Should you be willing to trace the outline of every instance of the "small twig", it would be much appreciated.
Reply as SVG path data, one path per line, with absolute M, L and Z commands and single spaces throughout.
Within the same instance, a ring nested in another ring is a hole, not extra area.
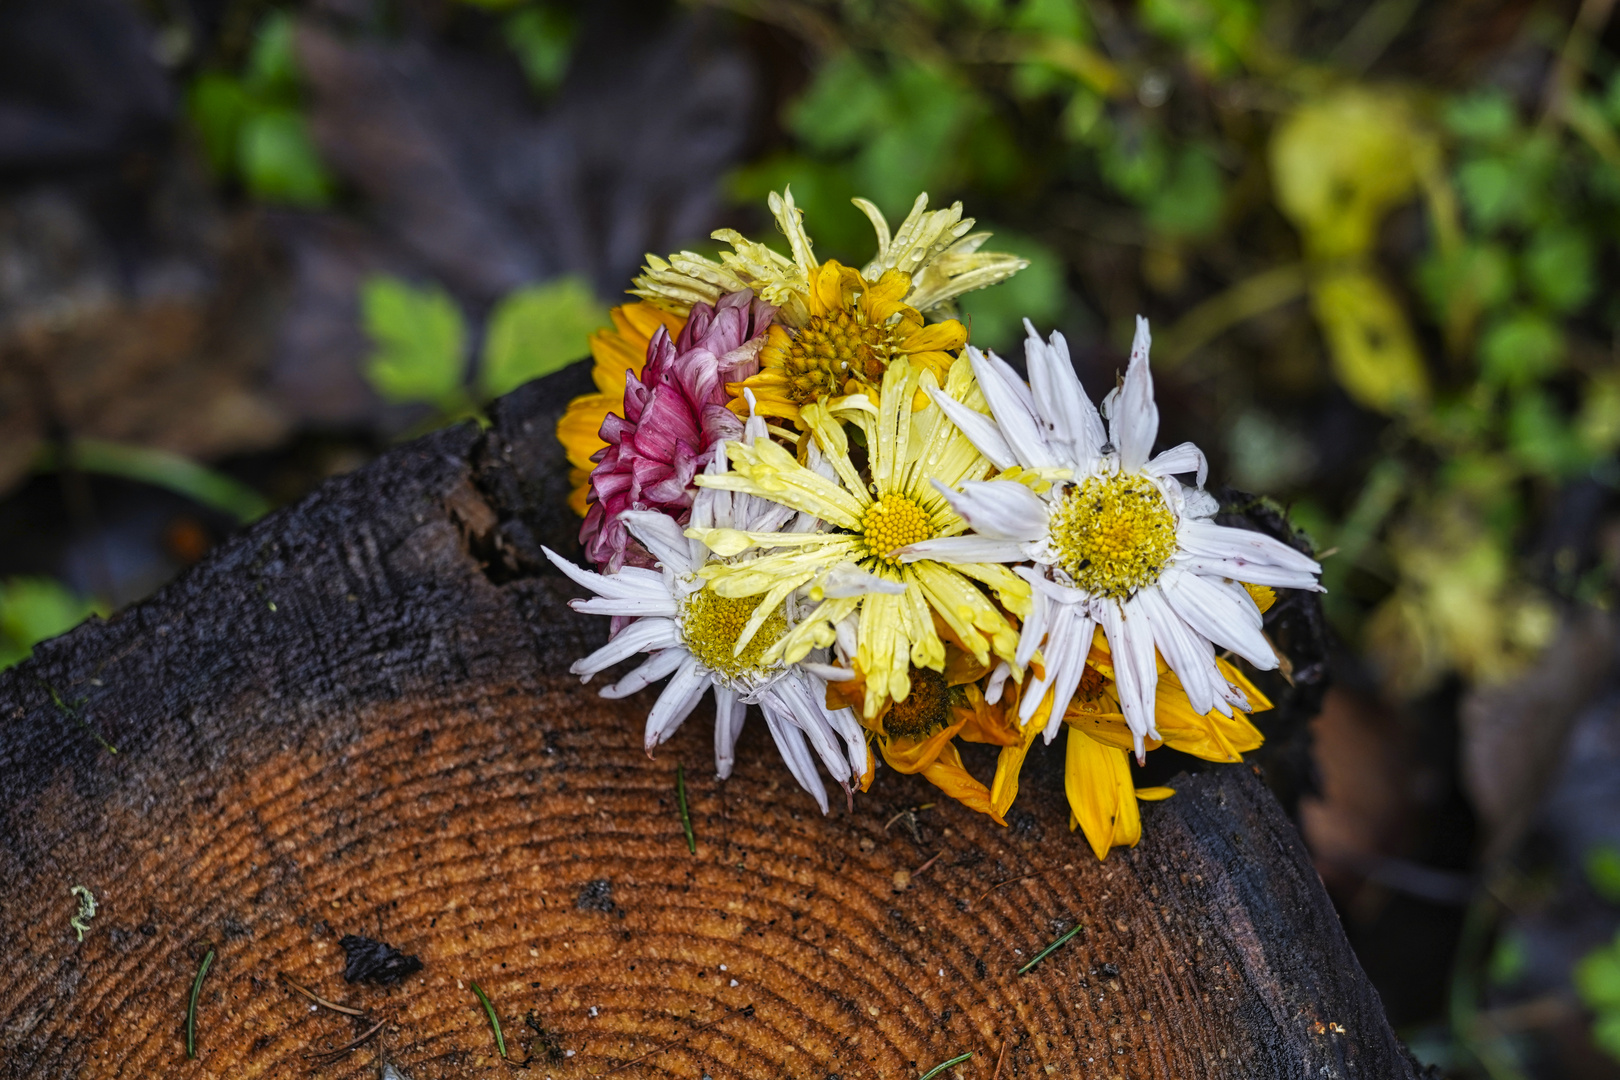
M 943 855 L 946 852 L 942 849 L 929 859 L 916 870 L 911 873 L 913 880 L 934 865 Z
M 1007 879 L 996 884 L 979 896 L 973 903 L 977 904 L 996 891 L 1008 885 L 1041 877 L 1057 871 L 1055 868 L 1049 870 Z
M 364 1010 L 342 1005 L 326 1000 L 307 988 L 294 981 L 283 972 L 278 972 L 279 977 L 292 989 L 317 1004 L 331 1010 L 352 1016 L 361 1017 L 366 1015 Z
M 751 1017 L 755 1010 L 751 1004 L 740 1009 L 728 1008 L 725 1014 L 705 1023 L 637 1058 L 623 1063 L 596 1075 L 598 1079 L 608 1076 L 641 1063 L 689 1039 L 693 1036 L 718 1024 L 735 1012 L 741 1012 L 744 1016 Z
M 186 1046 L 188 1059 L 195 1059 L 195 1041 L 196 1013 L 201 985 L 215 957 L 215 950 L 209 949 L 194 980 L 190 995 L 186 1019 Z
M 684 764 L 677 764 L 677 788 L 678 802 L 682 824 L 690 853 L 695 854 L 696 850 L 695 837 L 689 813 L 684 782 Z
M 920 1080 L 930 1080 L 952 1067 L 973 1058 L 973 1051 L 969 1051 L 937 1065 L 921 1076 Z
M 500 1057 L 506 1061 L 507 1055 L 501 1025 L 489 998 L 476 982 L 472 982 L 471 987 L 484 1009 L 492 1026 Z
M 900 820 L 908 815 L 914 815 L 921 811 L 931 809 L 936 805 L 933 803 L 926 803 L 918 806 L 905 809 L 899 812 L 889 819 L 884 826 L 884 831 L 888 831 L 896 821 Z
M 993 1075 L 992 1080 L 999 1080 L 1009 1040 L 1004 1039 L 1002 1043 L 1001 1050 L 998 1056 L 997 1064 Z
M 1076 923 L 1076 925 L 1048 945 L 1023 967 L 1018 970 L 1018 975 L 1024 975 L 1077 934 L 1083 927 L 1083 923 Z
M 379 1021 L 371 1028 L 350 1042 L 334 1050 L 307 1054 L 308 1058 L 327 1058 L 326 1064 L 330 1064 L 343 1055 L 354 1050 L 373 1036 L 388 1022 L 387 1018 Z

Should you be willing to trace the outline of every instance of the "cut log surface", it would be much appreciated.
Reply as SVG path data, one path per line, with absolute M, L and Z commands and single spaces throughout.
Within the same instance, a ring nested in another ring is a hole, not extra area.
M 379 1077 L 387 1064 L 411 1080 L 470 1077 L 911 1078 L 971 1050 L 952 1078 L 1414 1077 L 1295 831 L 1249 765 L 1181 778 L 1174 798 L 1144 807 L 1144 841 L 1099 863 L 1067 825 L 1058 752 L 1037 753 L 1008 829 L 941 798 L 920 779 L 880 770 L 872 792 L 824 817 L 793 782 L 756 717 L 744 733 L 733 778 L 713 779 L 711 724 L 700 711 L 650 760 L 640 737 L 650 694 L 610 703 L 566 673 L 570 662 L 604 639 L 606 622 L 565 606 L 578 591 L 539 560 L 539 543 L 576 551 L 554 418 L 589 379 L 577 366 L 505 398 L 487 431 L 464 424 L 404 446 L 252 527 L 149 601 L 49 643 L 0 681 L 0 1077 Z M 354 933 L 420 957 L 424 968 L 397 985 L 345 984 L 340 938 Z M 186 1058 L 186 1009 L 200 964 L 214 954 L 196 1001 L 196 1059 Z M 71 925 L 81 884 L 100 902 L 81 943 Z M 697 852 L 688 853 L 675 792 L 682 762 Z M 486 992 L 505 1037 L 506 1064 L 472 983 Z M 313 1004 L 284 980 L 365 1013 L 355 1017 Z M 1018 970 L 1078 922 L 1082 930 L 1025 975 Z

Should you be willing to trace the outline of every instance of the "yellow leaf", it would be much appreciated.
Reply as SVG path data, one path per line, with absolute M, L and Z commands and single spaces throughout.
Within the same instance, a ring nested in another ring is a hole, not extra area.
M 1324 259 L 1361 255 L 1372 249 L 1379 223 L 1388 211 L 1411 196 L 1437 150 L 1434 138 L 1418 125 L 1402 98 L 1392 93 L 1352 88 L 1304 105 L 1279 125 L 1270 145 L 1270 163 L 1279 206 L 1305 235 L 1307 251 L 1313 258 Z
M 1312 306 L 1325 335 L 1337 380 L 1357 403 L 1383 413 L 1404 413 L 1428 401 L 1429 383 L 1421 355 L 1402 308 L 1386 286 L 1366 267 L 1341 266 L 1323 271 L 1312 284 Z

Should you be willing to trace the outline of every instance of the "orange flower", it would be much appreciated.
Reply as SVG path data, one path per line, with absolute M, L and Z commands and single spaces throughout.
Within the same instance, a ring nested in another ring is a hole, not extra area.
M 679 337 L 687 316 L 668 313 L 642 300 L 617 307 L 610 312 L 614 327 L 599 329 L 588 339 L 594 362 L 592 377 L 599 391 L 573 399 L 557 426 L 557 436 L 564 446 L 571 468 L 569 505 L 579 516 L 586 514 L 592 456 L 608 445 L 597 435 L 608 413 L 623 414 L 626 373 L 641 374 L 650 341 L 660 325 L 666 326 L 672 339 Z

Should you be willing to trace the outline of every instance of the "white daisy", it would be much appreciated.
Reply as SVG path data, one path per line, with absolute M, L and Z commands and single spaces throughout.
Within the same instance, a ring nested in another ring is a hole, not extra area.
M 645 734 L 647 752 L 668 739 L 712 687 L 716 705 L 715 749 L 717 773 L 722 780 L 730 775 L 747 705 L 758 704 L 781 754 L 795 778 L 827 813 L 827 793 L 814 765 L 817 757 L 847 793 L 867 768 L 868 753 L 863 730 L 849 709 L 827 709 L 825 680 L 804 665 L 765 661 L 766 652 L 790 630 L 796 614 L 791 596 L 766 614 L 757 612 L 761 597 L 726 598 L 717 594 L 698 574 L 713 556 L 700 541 L 687 539 L 676 520 L 655 511 L 626 511 L 621 519 L 661 565 L 659 571 L 629 566 L 607 576 L 584 570 L 546 548 L 546 555 L 562 572 L 597 595 L 569 602 L 576 611 L 633 618 L 604 646 L 571 666 L 587 683 L 593 675 L 642 652 L 650 654 L 645 662 L 600 693 L 607 698 L 627 697 L 666 675 L 672 677 L 649 713 Z M 706 487 L 695 496 L 689 525 L 694 529 L 727 528 L 754 532 L 803 531 L 817 524 L 786 507 L 754 496 Z M 769 440 L 763 419 L 751 417 L 745 430 L 744 445 Z M 723 448 L 706 470 L 707 475 L 723 475 L 729 465 Z M 741 649 L 737 645 L 746 627 L 756 621 L 760 627 Z
M 1141 757 L 1144 737 L 1159 738 L 1154 719 L 1158 671 L 1155 648 L 1179 679 L 1196 713 L 1247 707 L 1243 694 L 1217 670 L 1214 645 L 1230 650 L 1263 670 L 1277 667 L 1276 655 L 1261 630 L 1261 613 L 1241 583 L 1319 590 L 1317 562 L 1265 534 L 1213 524 L 1217 502 L 1202 490 L 1208 467 L 1201 450 L 1187 442 L 1149 458 L 1159 424 L 1148 360 L 1150 337 L 1146 320 L 1140 317 L 1124 383 L 1103 400 L 1109 426 L 1081 388 L 1061 333 L 1043 343 L 1027 321 L 1028 385 L 998 356 L 967 350 L 990 417 L 936 390 L 932 397 L 984 454 L 1003 470 L 1021 467 L 1023 478 L 970 482 L 941 491 L 974 530 L 972 534 L 917 542 L 894 553 L 904 560 L 1033 563 L 1015 569 L 1034 586 L 1035 605 L 1021 632 L 1015 666 L 1028 662 L 1040 644 L 1045 661 L 1044 676 L 1021 696 L 1020 717 L 1027 724 L 1048 688 L 1055 695 L 1044 738 L 1053 739 L 1083 674 L 1096 625 L 1104 630 L 1112 654 L 1121 705 Z M 1196 472 L 1197 488 L 1185 487 L 1174 476 Z M 1057 482 L 1030 484 L 1030 472 Z

